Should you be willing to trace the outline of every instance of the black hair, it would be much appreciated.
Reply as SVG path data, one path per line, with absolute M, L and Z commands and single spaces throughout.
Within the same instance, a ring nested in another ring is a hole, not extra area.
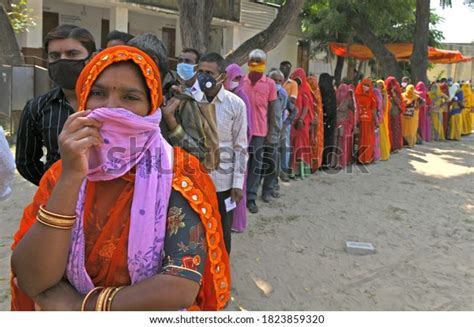
M 106 41 L 107 43 L 113 40 L 119 40 L 123 42 L 125 44 L 127 44 L 134 36 L 128 33 L 122 32 L 117 30 L 113 30 L 115 31 L 111 31 L 107 36 L 107 40 Z
M 219 54 L 214 52 L 210 52 L 212 53 L 207 53 L 202 55 L 199 61 L 200 63 L 203 62 L 213 62 L 217 64 L 220 73 L 225 73 L 226 69 L 226 62 L 224 58 Z
M 162 80 L 164 80 L 165 76 L 169 72 L 168 61 L 168 50 L 164 44 L 157 36 L 150 33 L 146 33 L 137 36 L 131 39 L 127 44 L 131 46 L 135 47 L 143 51 L 149 55 L 153 59 L 157 65 L 159 69 Z
M 280 66 L 285 65 L 289 65 L 291 68 L 292 66 L 291 62 L 287 61 L 282 61 L 280 64 Z
M 193 53 L 196 57 L 196 63 L 198 63 L 200 61 L 201 55 L 199 51 L 193 48 L 185 48 L 180 52 L 183 53 Z
M 79 41 L 84 47 L 90 55 L 96 51 L 96 46 L 95 41 L 92 35 L 88 30 L 78 26 L 74 25 L 67 24 L 63 24 L 56 27 L 49 31 L 44 40 L 44 49 L 48 54 L 48 46 L 50 42 L 54 40 L 65 39 L 73 39 Z

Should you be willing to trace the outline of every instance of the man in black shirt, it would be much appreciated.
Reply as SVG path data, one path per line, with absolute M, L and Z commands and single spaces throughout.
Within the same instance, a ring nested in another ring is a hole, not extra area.
M 19 173 L 26 179 L 34 184 L 39 185 L 40 180 L 48 168 L 60 158 L 58 138 L 64 124 L 70 114 L 74 113 L 77 101 L 75 94 L 75 83 L 87 60 L 96 49 L 93 37 L 87 30 L 73 25 L 61 25 L 48 32 L 44 42 L 44 47 L 48 55 L 49 73 L 50 77 L 58 86 L 45 94 L 28 101 L 22 113 L 18 132 L 16 148 L 16 163 Z M 42 147 L 46 148 L 46 163 L 40 161 L 44 154 Z

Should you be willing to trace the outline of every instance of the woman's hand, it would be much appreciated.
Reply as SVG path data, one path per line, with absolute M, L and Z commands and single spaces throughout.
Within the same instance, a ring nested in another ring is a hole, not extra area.
M 73 180 L 82 181 L 86 176 L 88 172 L 88 155 L 91 147 L 95 146 L 99 146 L 103 144 L 103 140 L 99 133 L 99 130 L 102 124 L 96 120 L 86 117 L 90 112 L 89 110 L 75 113 L 68 118 L 59 137 L 59 145 L 62 162 L 62 174 L 69 180 Z
M 67 281 L 61 281 L 51 288 L 47 290 L 33 298 L 35 305 L 35 309 L 38 311 L 80 311 L 82 302 L 84 296 L 77 292 Z
M 178 126 L 178 122 L 176 121 L 175 114 L 176 110 L 179 108 L 181 101 L 173 97 L 173 98 L 170 99 L 166 105 L 162 107 L 163 117 L 170 130 L 172 131 Z
M 304 127 L 304 120 L 300 118 L 301 119 L 298 119 L 296 123 L 295 128 L 298 130 Z

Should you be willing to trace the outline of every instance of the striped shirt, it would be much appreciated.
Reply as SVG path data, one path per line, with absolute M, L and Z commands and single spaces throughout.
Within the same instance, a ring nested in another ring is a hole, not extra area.
M 216 117 L 219 141 L 220 159 L 219 169 L 211 172 L 210 175 L 215 185 L 217 192 L 223 192 L 234 188 L 243 189 L 245 174 L 247 166 L 248 155 L 247 150 L 247 119 L 245 103 L 236 95 L 228 91 L 222 86 L 219 92 L 213 100 L 216 108 Z M 195 100 L 199 102 L 208 102 L 204 93 L 201 91 L 193 93 Z
M 48 168 L 55 162 L 60 159 L 58 137 L 69 115 L 74 113 L 73 108 L 69 105 L 61 88 L 57 87 L 45 94 L 28 101 L 22 113 L 18 131 L 16 147 L 16 163 L 19 173 L 26 179 L 34 184 L 38 185 L 41 178 Z M 40 161 L 44 154 L 43 147 L 46 147 L 46 163 Z

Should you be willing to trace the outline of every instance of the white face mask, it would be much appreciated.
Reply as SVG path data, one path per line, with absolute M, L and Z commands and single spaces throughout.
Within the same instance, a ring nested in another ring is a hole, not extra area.
M 407 85 L 407 83 L 406 82 L 402 82 L 401 85 L 402 87 L 406 87 Z
M 238 87 L 240 83 L 235 81 L 231 81 L 229 84 L 230 89 L 231 91 Z

